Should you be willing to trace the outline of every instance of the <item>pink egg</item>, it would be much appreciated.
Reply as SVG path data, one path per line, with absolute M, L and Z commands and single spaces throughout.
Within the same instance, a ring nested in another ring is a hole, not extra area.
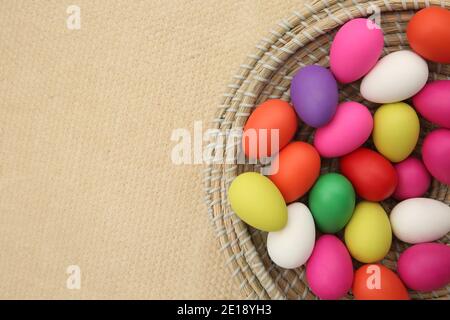
M 422 156 L 424 164 L 433 177 L 445 184 L 450 185 L 450 130 L 446 129 L 437 129 L 426 136 L 422 148 Z
M 450 129 L 450 80 L 439 80 L 427 84 L 418 94 L 413 97 L 413 103 L 416 110 L 426 119 L 442 127 Z
M 314 141 L 314 145 L 322 157 L 330 158 L 343 156 L 359 148 L 369 137 L 373 128 L 373 119 L 371 114 L 367 107 L 356 102 L 343 102 L 338 107 L 335 115 L 329 124 L 316 130 Z
M 352 286 L 353 276 L 353 270 L 352 261 L 348 252 L 344 244 L 334 235 L 323 235 L 316 242 L 313 252 L 306 265 L 306 275 L 309 286 L 315 295 L 322 299 L 338 299 L 346 295 Z
M 444 244 L 436 243 L 421 243 L 413 246 L 404 251 L 400 256 L 397 267 L 399 276 L 408 288 L 419 291 L 432 291 L 446 286 L 450 281 L 450 247 Z
M 374 23 L 370 19 L 358 18 L 349 21 L 342 26 L 337 33 L 332 43 L 330 51 L 330 68 L 337 80 L 342 83 L 348 83 L 353 82 L 361 78 L 369 72 L 374 66 L 380 57 L 382 53 L 384 42 L 382 30 Z
M 395 169 L 397 173 L 398 183 L 395 191 L 393 197 L 398 200 L 403 200 L 411 198 L 420 197 L 425 194 L 429 187 L 431 182 L 431 178 L 423 163 L 418 159 L 414 157 L 410 157 L 405 160 L 395 165 Z

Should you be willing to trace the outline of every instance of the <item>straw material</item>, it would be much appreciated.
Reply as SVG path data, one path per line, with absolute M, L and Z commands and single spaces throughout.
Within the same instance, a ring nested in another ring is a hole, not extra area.
M 372 4 L 381 8 L 381 22 L 385 37 L 385 45 L 384 54 L 409 48 L 405 32 L 407 24 L 415 11 L 428 6 L 440 6 L 450 9 L 450 1 L 395 0 L 373 1 L 338 1 L 316 0 L 307 3 L 290 17 L 279 22 L 259 44 L 241 65 L 225 93 L 214 118 L 212 128 L 218 129 L 224 136 L 228 128 L 238 129 L 242 128 L 254 107 L 269 98 L 279 98 L 290 101 L 289 88 L 292 77 L 298 69 L 306 65 L 313 64 L 328 66 L 329 62 L 328 52 L 331 41 L 337 29 L 348 20 L 368 15 L 368 7 Z M 220 161 L 209 164 L 205 169 L 206 201 L 210 218 L 232 276 L 236 281 L 246 297 L 250 299 L 317 299 L 306 284 L 304 267 L 291 270 L 279 268 L 270 261 L 266 249 L 266 233 L 251 229 L 235 215 L 230 206 L 227 197 L 227 190 L 235 177 L 244 171 L 259 171 L 260 165 L 240 165 Z M 362 99 L 359 93 L 359 83 L 340 86 L 340 100 L 351 100 L 361 102 L 368 106 L 373 112 L 377 106 Z M 381 263 L 395 270 L 399 254 L 408 247 L 405 243 L 394 239 L 390 252 Z M 450 204 L 450 194 L 447 186 L 434 180 L 427 196 Z M 410 292 L 413 299 L 449 299 L 449 287 L 429 293 Z M 450 79 L 450 65 L 441 65 L 430 63 L 430 79 Z M 414 153 L 420 156 L 420 149 L 424 136 L 435 127 L 430 123 L 421 118 L 421 132 L 419 142 Z M 296 136 L 297 140 L 312 142 L 313 130 L 302 123 Z M 229 146 L 227 139 L 218 139 L 223 135 L 216 135 L 209 146 L 217 152 L 221 147 L 223 152 Z M 337 159 L 322 159 L 322 173 L 337 171 Z M 388 213 L 395 204 L 395 200 L 389 200 L 382 203 Z M 440 241 L 449 245 L 449 234 Z M 368 141 L 366 145 L 373 148 L 372 141 Z M 350 294 L 345 298 L 352 299 Z

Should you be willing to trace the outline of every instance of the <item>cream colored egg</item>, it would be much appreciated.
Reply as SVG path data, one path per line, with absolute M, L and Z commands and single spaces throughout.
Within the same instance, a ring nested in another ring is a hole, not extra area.
M 429 73 L 427 63 L 418 55 L 412 51 L 402 50 L 389 54 L 382 58 L 368 74 L 363 78 L 360 89 L 362 95 L 366 100 L 378 103 L 389 103 L 398 102 L 410 98 L 421 90 L 425 85 L 427 81 Z
M 450 230 L 450 206 L 440 201 L 428 198 L 413 198 L 402 201 L 395 206 L 391 212 L 390 217 L 391 224 L 394 235 L 399 239 L 405 242 L 413 244 L 425 242 L 431 242 L 439 239 L 447 234 Z
M 267 247 L 268 253 L 273 262 L 283 268 L 290 269 L 299 267 L 307 261 L 313 251 L 315 240 L 315 227 L 313 218 L 311 213 L 307 206 L 301 203 L 293 203 L 288 206 L 288 222 L 284 229 L 274 232 L 269 232 L 267 240 Z

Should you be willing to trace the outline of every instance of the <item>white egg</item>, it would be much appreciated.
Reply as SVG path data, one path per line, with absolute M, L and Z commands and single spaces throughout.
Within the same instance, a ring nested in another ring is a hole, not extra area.
M 381 59 L 369 73 L 363 78 L 360 89 L 362 95 L 366 100 L 378 103 L 388 103 L 399 102 L 413 96 L 421 90 L 427 82 L 429 72 L 427 62 L 414 52 L 406 50 L 402 50 L 389 54 Z
M 426 198 L 411 198 L 398 203 L 391 212 L 390 219 L 393 232 L 397 238 L 407 243 L 413 244 L 418 243 L 435 241 L 444 236 L 450 231 L 450 207 L 444 203 L 437 200 Z
M 313 250 L 315 242 L 315 227 L 313 218 L 311 213 L 307 206 L 301 203 L 293 203 L 288 206 L 288 222 L 284 229 L 274 232 L 269 232 L 267 240 L 267 245 L 268 253 L 273 262 L 282 268 L 291 269 L 299 267 L 304 264 L 309 258 Z

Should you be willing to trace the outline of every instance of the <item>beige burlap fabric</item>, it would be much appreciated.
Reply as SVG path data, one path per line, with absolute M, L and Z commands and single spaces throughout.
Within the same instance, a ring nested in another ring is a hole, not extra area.
M 224 88 L 242 61 L 268 29 L 302 3 L 298 0 L 247 1 L 241 0 L 217 1 L 152 0 L 146 1 L 84 0 L 58 1 L 1 0 L 0 5 L 0 298 L 163 298 L 242 298 L 224 263 L 225 259 L 218 251 L 218 243 L 208 219 L 204 202 L 201 166 L 174 166 L 170 159 L 172 130 L 176 128 L 192 129 L 194 121 L 212 119 Z M 66 289 L 66 267 L 77 264 L 81 269 L 81 290 Z M 81 8 L 81 30 L 68 30 L 66 26 L 67 7 L 74 4 Z

